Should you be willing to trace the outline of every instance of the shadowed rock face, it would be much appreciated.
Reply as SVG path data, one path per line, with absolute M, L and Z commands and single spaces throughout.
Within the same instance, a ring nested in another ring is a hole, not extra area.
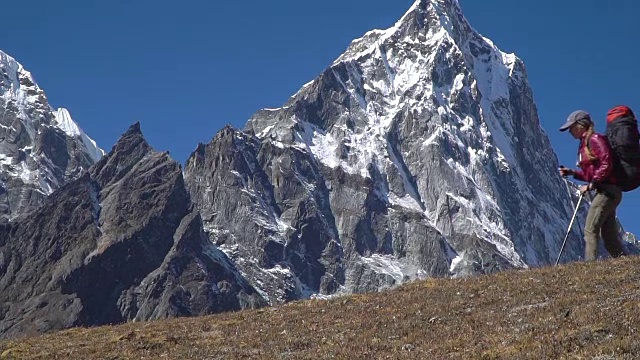
M 194 212 L 183 181 L 180 166 L 165 153 L 156 152 L 145 142 L 137 123 L 125 133 L 110 153 L 77 180 L 67 184 L 47 198 L 41 208 L 8 224 L 0 225 L 0 331 L 4 337 L 31 334 L 70 327 L 118 323 L 134 319 L 143 320 L 177 316 L 186 316 L 261 306 L 265 302 L 238 272 L 228 258 L 213 246 L 204 235 L 199 214 Z

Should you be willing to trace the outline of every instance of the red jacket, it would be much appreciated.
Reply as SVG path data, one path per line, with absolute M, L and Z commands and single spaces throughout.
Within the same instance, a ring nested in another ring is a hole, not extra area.
M 590 137 L 589 144 L 590 152 L 598 159 L 590 160 L 586 152 L 587 145 L 584 136 L 580 141 L 578 156 L 578 163 L 579 169 L 575 170 L 574 178 L 583 181 L 592 183 L 596 185 L 599 183 L 616 183 L 613 173 L 613 154 L 607 139 L 604 135 L 595 133 Z

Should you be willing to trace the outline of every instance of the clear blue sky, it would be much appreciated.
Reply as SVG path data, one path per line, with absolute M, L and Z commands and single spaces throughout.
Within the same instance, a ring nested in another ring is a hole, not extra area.
M 319 2 L 292 0 L 269 1 L 151 0 L 65 0 L 63 4 L 47 0 L 3 2 L 0 18 L 0 48 L 14 57 L 31 71 L 54 107 L 67 107 L 79 125 L 107 151 L 131 123 L 139 121 L 148 140 L 157 150 L 169 150 L 174 158 L 182 163 L 199 142 L 208 142 L 221 127 L 228 123 L 241 128 L 249 117 L 259 108 L 280 106 L 304 84 L 314 78 L 345 50 L 350 41 L 375 28 L 388 28 L 406 12 L 414 0 L 326 0 Z M 601 120 L 609 107 L 623 102 L 640 114 L 640 23 L 637 18 L 640 2 L 633 0 L 600 1 L 590 0 L 550 1 L 461 0 L 462 9 L 474 28 L 494 41 L 502 50 L 515 53 L 525 62 L 542 124 L 563 164 L 572 165 L 575 161 L 576 141 L 557 129 L 571 111 L 582 107 Z M 629 229 L 640 235 L 637 211 L 640 206 L 640 190 L 626 195 L 618 214 Z

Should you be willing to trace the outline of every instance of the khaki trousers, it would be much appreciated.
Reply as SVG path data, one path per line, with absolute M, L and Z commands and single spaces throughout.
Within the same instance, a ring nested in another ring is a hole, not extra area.
M 616 219 L 616 209 L 622 199 L 622 191 L 618 186 L 610 184 L 601 184 L 598 189 L 587 215 L 584 233 L 585 239 L 585 261 L 591 261 L 596 259 L 598 240 L 600 236 L 603 238 L 605 247 L 612 257 L 617 257 L 625 254 L 621 241 L 618 236 L 618 231 Z

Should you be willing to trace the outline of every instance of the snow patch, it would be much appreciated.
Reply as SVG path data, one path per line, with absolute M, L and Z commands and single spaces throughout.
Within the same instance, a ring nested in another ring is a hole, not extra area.
M 452 273 L 453 273 L 458 264 L 463 260 L 463 256 L 461 255 L 459 255 L 457 256 L 451 260 L 451 263 L 449 271 Z
M 404 266 L 396 257 L 389 255 L 374 254 L 369 257 L 361 257 L 362 262 L 370 268 L 375 272 L 381 274 L 385 274 L 391 276 L 397 283 L 401 283 L 404 278 Z

